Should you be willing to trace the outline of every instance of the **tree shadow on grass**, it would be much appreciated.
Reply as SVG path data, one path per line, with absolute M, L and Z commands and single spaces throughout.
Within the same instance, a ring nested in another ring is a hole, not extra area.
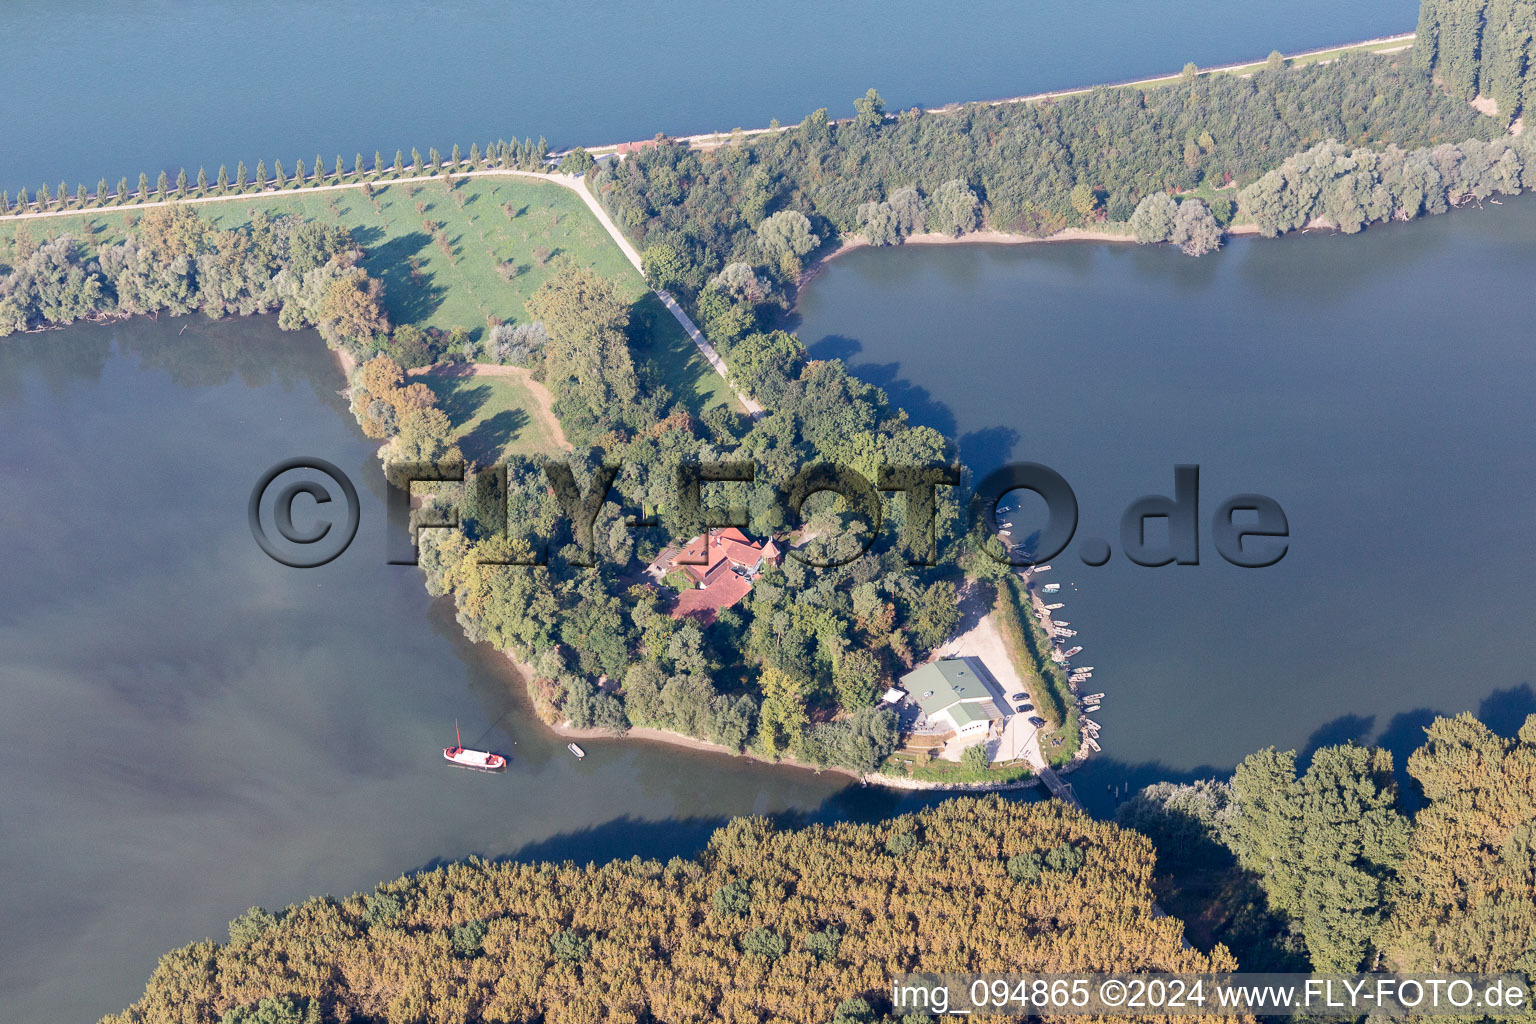
M 713 384 L 714 371 L 704 360 L 697 348 L 654 292 L 647 292 L 630 307 L 629 342 L 635 361 L 643 371 L 642 380 L 649 384 L 665 386 L 671 397 L 697 417 L 717 396 L 707 385 Z
M 427 234 L 418 231 L 395 237 L 368 249 L 364 262 L 365 269 L 384 283 L 386 305 L 393 323 L 418 323 L 427 319 L 439 308 L 446 294 L 446 288 L 433 282 L 433 275 L 427 272 L 414 277 L 409 258 L 423 251 L 433 241 Z
M 471 420 L 475 414 L 490 398 L 493 389 L 487 384 L 469 384 L 456 380 L 439 378 L 435 380 L 428 379 L 429 386 L 437 396 L 438 407 L 449 419 L 455 428 L 462 426 Z
M 489 466 L 500 462 L 503 450 L 530 422 L 529 414 L 519 408 L 497 413 L 478 424 L 460 440 L 459 447 L 466 459 L 480 466 Z
M 349 229 L 352 239 L 360 246 L 367 249 L 380 242 L 385 236 L 384 230 L 380 227 L 368 225 L 358 225 Z

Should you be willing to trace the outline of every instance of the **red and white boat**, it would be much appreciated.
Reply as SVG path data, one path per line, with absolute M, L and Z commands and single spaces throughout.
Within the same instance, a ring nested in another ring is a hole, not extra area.
M 455 726 L 456 740 L 455 746 L 443 748 L 443 755 L 446 761 L 457 766 L 480 771 L 500 771 L 506 768 L 507 762 L 504 756 L 489 752 L 464 748 L 459 735 L 459 728 L 457 722 Z

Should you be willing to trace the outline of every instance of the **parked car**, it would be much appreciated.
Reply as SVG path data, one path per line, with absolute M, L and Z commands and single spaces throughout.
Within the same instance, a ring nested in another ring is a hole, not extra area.
M 1010 701 L 1018 702 L 1030 700 L 1030 695 L 1026 692 L 1019 692 L 1010 696 Z
M 1026 713 L 1035 710 L 1034 705 L 1027 703 L 1023 703 L 1016 706 L 1015 710 L 1019 713 Z
M 1047 722 L 1038 716 L 1029 718 L 1029 723 L 1037 728 L 1045 726 Z

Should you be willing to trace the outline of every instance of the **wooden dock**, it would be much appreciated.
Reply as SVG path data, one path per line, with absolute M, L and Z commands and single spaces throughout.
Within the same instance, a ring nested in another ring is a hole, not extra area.
M 1038 776 L 1052 796 L 1065 802 L 1079 810 L 1084 809 L 1076 796 L 1071 784 L 1063 781 L 1051 767 L 1041 766 L 1036 771 Z

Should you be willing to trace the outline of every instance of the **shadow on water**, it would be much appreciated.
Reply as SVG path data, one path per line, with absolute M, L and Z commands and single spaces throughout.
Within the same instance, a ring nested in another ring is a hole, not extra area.
M 1377 733 L 1375 716 L 1343 715 L 1315 729 L 1297 758 L 1298 771 L 1305 771 L 1316 751 L 1323 747 L 1352 743 L 1378 746 L 1391 753 L 1403 811 L 1412 813 L 1425 803 L 1418 783 L 1406 772 L 1409 756 L 1426 742 L 1425 732 L 1435 719 L 1455 714 L 1426 707 L 1398 713 Z M 1085 807 L 1097 817 L 1112 817 L 1116 803 L 1143 787 L 1159 782 L 1189 783 L 1201 779 L 1227 779 L 1237 766 L 1219 768 L 1209 765 L 1178 773 L 1157 762 L 1134 764 L 1098 756 L 1068 776 Z M 1536 714 L 1536 690 L 1527 682 L 1491 693 L 1472 714 L 1500 736 L 1513 737 L 1531 714 Z M 1115 787 L 1120 787 L 1119 799 L 1112 795 Z
M 969 432 L 959 439 L 959 448 L 962 459 L 973 473 L 984 473 L 1010 462 L 1022 438 L 1018 431 L 1008 426 L 993 426 Z
M 1368 745 L 1374 732 L 1375 717 L 1350 714 L 1341 716 L 1324 724 L 1314 731 L 1298 756 L 1298 770 L 1304 771 L 1319 748 L 1347 744 Z
M 694 858 L 706 848 L 712 835 L 731 821 L 733 816 L 696 816 L 651 822 L 626 815 L 594 826 L 567 831 L 525 845 L 512 853 L 480 857 L 493 864 L 547 862 L 604 863 L 636 856 L 664 861 L 672 857 Z M 781 830 L 802 829 L 812 825 L 846 822 L 866 825 L 954 799 L 965 798 L 963 794 L 902 792 L 852 783 L 811 810 L 761 815 Z M 436 870 L 466 858 L 435 858 L 403 874 Z M 1001 793 L 1005 799 L 1027 801 L 1042 799 L 1035 789 Z
M 887 395 L 893 407 L 904 409 L 912 422 L 930 426 L 949 437 L 955 437 L 958 431 L 956 417 L 946 405 L 934 399 L 928 390 L 903 377 L 900 363 L 855 363 L 852 358 L 864 349 L 857 340 L 837 335 L 828 335 L 806 346 L 809 357 L 818 360 L 841 359 L 853 375 L 882 389 Z

